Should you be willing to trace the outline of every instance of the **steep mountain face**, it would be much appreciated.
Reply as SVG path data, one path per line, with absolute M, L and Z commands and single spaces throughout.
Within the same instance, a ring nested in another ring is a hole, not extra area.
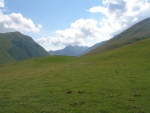
M 125 45 L 127 45 L 135 42 L 138 41 L 148 38 L 150 38 L 150 18 L 148 18 L 136 24 L 124 31 L 108 41 L 104 44 L 103 45 L 96 48 L 88 53 L 86 54 L 90 54 L 97 53 L 113 49 L 121 47 Z
M 63 49 L 55 51 L 49 51 L 50 55 L 58 55 L 71 56 L 80 56 L 81 55 L 83 51 L 85 51 L 88 47 L 79 46 L 75 45 L 76 46 L 69 45 L 67 46 Z
M 31 37 L 24 35 L 19 32 L 11 32 L 9 33 L 0 33 L 0 63 L 10 62 L 14 61 L 18 61 L 23 60 L 34 57 L 47 56 L 49 55 L 49 53 L 39 45 L 35 42 L 33 40 Z

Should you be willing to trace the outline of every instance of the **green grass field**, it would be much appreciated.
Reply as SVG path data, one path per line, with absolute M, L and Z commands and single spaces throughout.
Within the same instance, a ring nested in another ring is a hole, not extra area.
M 71 57 L 59 56 L 47 57 L 31 59 L 25 61 L 8 64 L 0 64 L 0 113 L 149 113 L 150 111 L 150 38 L 142 41 L 116 49 L 104 52 L 97 54 L 89 55 L 81 57 Z

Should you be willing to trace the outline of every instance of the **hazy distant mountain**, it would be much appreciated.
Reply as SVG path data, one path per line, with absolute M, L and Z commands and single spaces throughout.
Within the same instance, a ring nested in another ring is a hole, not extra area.
M 127 45 L 135 42 L 138 41 L 148 38 L 150 38 L 150 18 L 148 18 L 132 26 L 126 30 L 116 36 L 108 41 L 104 44 L 103 45 L 96 48 L 88 53 L 89 54 L 102 52 L 104 51 L 113 49 L 121 47 L 125 45 Z
M 12 32 L 8 33 L 0 33 L 0 63 L 12 62 L 13 61 L 18 61 L 26 59 L 33 57 L 48 56 L 49 54 L 48 52 L 35 42 L 33 40 L 31 37 L 24 35 L 19 32 Z
M 82 52 L 86 50 L 88 47 L 80 46 L 74 45 L 76 46 L 69 45 L 67 46 L 63 49 L 54 51 L 49 51 L 50 55 L 58 55 L 71 56 L 80 56 Z

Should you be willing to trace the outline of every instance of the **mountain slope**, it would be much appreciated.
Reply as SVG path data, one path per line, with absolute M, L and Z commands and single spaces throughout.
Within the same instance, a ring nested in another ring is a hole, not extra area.
M 103 41 L 101 42 L 96 44 L 91 47 L 90 47 L 83 52 L 82 51 L 82 55 L 83 55 L 89 52 L 102 45 L 106 43 L 108 41 Z
M 62 55 L 67 56 L 80 56 L 82 52 L 86 50 L 88 47 L 79 46 L 75 45 L 76 46 L 69 45 L 67 46 L 63 49 L 55 51 L 49 51 L 50 55 L 61 55 L 64 56 Z
M 148 18 L 134 25 L 121 33 L 108 41 L 103 45 L 89 52 L 88 54 L 97 53 L 104 51 L 113 49 L 121 47 L 125 45 L 127 45 L 135 42 L 138 41 L 148 38 L 150 38 L 150 18 Z
M 5 63 L 14 61 L 18 61 L 30 58 L 32 57 L 47 56 L 49 55 L 47 51 L 43 49 L 43 48 L 33 41 L 31 37 L 24 35 L 18 32 L 12 32 L 10 33 L 0 33 L 0 63 Z
M 6 65 L 0 65 L 0 111 L 3 113 L 82 113 L 146 113 L 150 113 L 150 75 L 150 50 L 150 39 L 146 39 L 120 48 L 119 48 L 108 51 L 102 53 L 89 55 L 81 57 L 54 56 L 38 58 L 31 59 L 20 62 L 10 64 Z

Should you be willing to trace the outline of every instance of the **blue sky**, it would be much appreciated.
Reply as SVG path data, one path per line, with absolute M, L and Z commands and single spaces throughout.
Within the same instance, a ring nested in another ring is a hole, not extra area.
M 150 1 L 148 0 L 89 0 L 0 0 L 0 33 L 8 32 L 19 31 L 24 34 L 31 36 L 33 39 L 47 50 L 55 50 L 63 48 L 68 45 L 91 46 L 96 43 L 98 43 L 102 41 L 107 40 L 126 29 L 132 25 L 150 16 Z
M 42 30 L 46 32 L 49 34 L 48 32 L 53 32 L 59 29 L 64 29 L 70 26 L 70 22 L 71 23 L 81 18 L 90 18 L 95 16 L 86 11 L 87 10 L 93 6 L 96 6 L 102 3 L 97 0 L 57 0 L 17 0 L 5 0 L 5 4 L 8 8 L 10 12 L 21 13 L 24 17 L 29 18 L 31 18 L 34 22 L 36 24 L 42 24 L 43 28 Z

